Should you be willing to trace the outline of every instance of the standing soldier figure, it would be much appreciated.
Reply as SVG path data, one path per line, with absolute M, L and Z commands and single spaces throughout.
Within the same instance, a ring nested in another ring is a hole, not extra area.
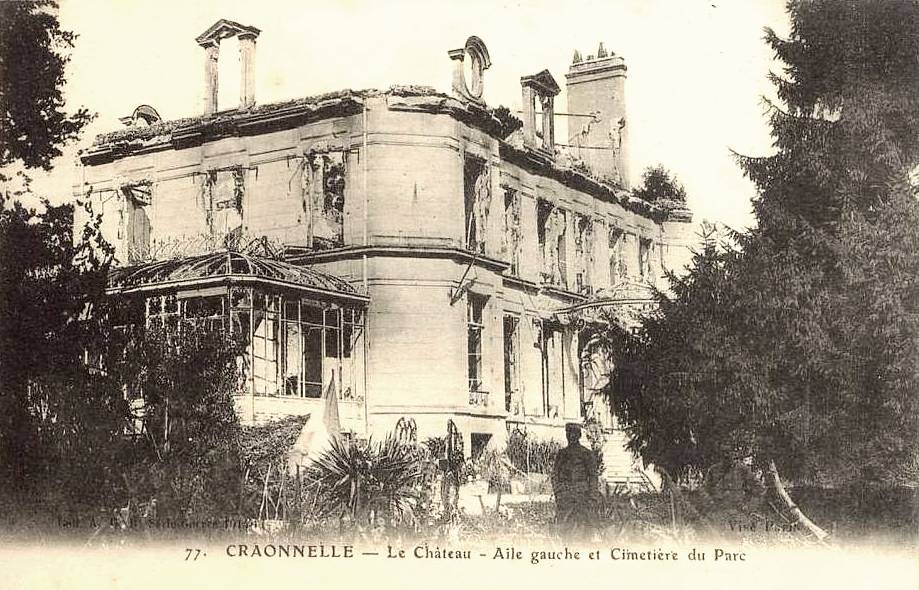
M 577 532 L 583 534 L 589 529 L 594 519 L 595 502 L 598 494 L 598 482 L 597 463 L 592 451 L 579 444 L 581 436 L 581 426 L 575 423 L 567 423 L 566 428 L 566 435 L 569 445 L 558 452 L 553 469 L 552 480 L 556 503 L 556 516 L 560 532 L 570 534 Z

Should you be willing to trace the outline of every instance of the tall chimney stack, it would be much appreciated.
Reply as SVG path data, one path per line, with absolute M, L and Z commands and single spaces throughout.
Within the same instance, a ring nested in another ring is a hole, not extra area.
M 607 179 L 629 189 L 628 127 L 626 119 L 625 86 L 627 68 L 622 57 L 606 50 L 601 42 L 596 55 L 588 55 L 583 61 L 577 51 L 566 75 L 568 111 L 577 114 L 593 114 L 593 118 L 578 116 L 569 120 L 569 143 L 572 155 L 582 160 L 594 175 Z
M 248 32 L 238 34 L 241 70 L 240 77 L 240 108 L 248 108 L 254 106 L 255 102 L 255 80 L 254 76 L 255 58 L 255 46 L 258 33 Z
M 554 114 L 554 100 L 561 90 L 554 78 L 548 70 L 544 70 L 532 76 L 521 77 L 523 117 L 524 145 L 529 148 L 539 150 L 551 157 L 555 157 Z M 537 122 L 537 100 L 541 111 L 541 116 Z
M 208 115 L 217 112 L 218 86 L 218 77 L 219 41 L 213 41 L 203 46 L 205 50 L 205 65 L 204 114 Z
M 235 36 L 239 43 L 241 73 L 240 80 L 240 101 L 239 108 L 243 109 L 251 107 L 255 104 L 254 71 L 255 47 L 256 39 L 260 33 L 259 29 L 223 19 L 221 19 L 196 38 L 196 42 L 205 50 L 205 77 L 204 114 L 212 114 L 216 112 L 218 107 L 218 65 L 220 44 L 223 39 Z

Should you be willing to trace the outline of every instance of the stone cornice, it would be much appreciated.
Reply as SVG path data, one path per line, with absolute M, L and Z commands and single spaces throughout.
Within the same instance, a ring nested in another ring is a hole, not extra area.
M 488 270 L 500 273 L 508 269 L 511 265 L 504 261 L 480 255 L 476 255 L 466 250 L 454 247 L 398 245 L 348 246 L 324 250 L 299 252 L 294 249 L 289 249 L 284 257 L 286 261 L 296 264 L 311 264 L 353 259 L 366 255 L 370 257 L 410 257 L 450 259 L 463 264 L 473 263 Z
M 249 136 L 290 129 L 315 121 L 332 117 L 353 115 L 361 112 L 364 96 L 370 91 L 356 92 L 349 90 L 315 97 L 259 106 L 248 109 L 223 111 L 210 115 L 163 122 L 141 127 L 132 127 L 97 136 L 92 146 L 81 153 L 81 162 L 86 165 L 102 164 L 130 155 L 167 149 L 179 149 L 191 147 L 226 137 Z
M 633 196 L 626 190 L 612 187 L 574 169 L 560 167 L 549 158 L 537 151 L 517 148 L 506 142 L 500 142 L 500 156 L 502 160 L 511 162 L 533 173 L 553 179 L 570 188 L 590 195 L 603 201 L 620 205 L 627 210 L 657 221 L 689 222 L 692 218 L 691 212 L 684 208 L 663 208 Z
M 97 136 L 92 146 L 80 153 L 83 165 L 104 164 L 127 156 L 164 150 L 189 148 L 227 137 L 251 136 L 290 129 L 327 118 L 360 114 L 367 97 L 386 96 L 388 109 L 396 111 L 444 114 L 488 134 L 499 141 L 501 159 L 511 162 L 529 171 L 558 181 L 564 185 L 657 221 L 691 222 L 691 212 L 684 208 L 664 208 L 633 197 L 628 191 L 607 185 L 572 168 L 561 167 L 548 156 L 536 150 L 515 147 L 505 140 L 517 127 L 520 121 L 510 115 L 499 116 L 499 111 L 470 101 L 461 100 L 424 86 L 394 86 L 385 92 L 374 90 L 346 90 L 284 102 L 261 105 L 247 109 L 235 109 L 197 117 L 161 122 L 147 126 L 127 128 Z
M 571 65 L 568 73 L 565 74 L 569 84 L 575 84 L 591 79 L 608 77 L 612 74 L 623 76 L 626 75 L 627 69 L 623 59 L 619 56 L 610 56 L 608 57 L 580 62 Z
M 181 149 L 228 137 L 249 136 L 290 129 L 312 122 L 333 117 L 359 114 L 367 97 L 386 96 L 390 110 L 445 114 L 500 139 L 510 134 L 516 127 L 513 120 L 497 116 L 495 110 L 472 102 L 462 101 L 424 86 L 394 86 L 385 93 L 377 90 L 347 90 L 283 102 L 267 104 L 245 109 L 233 109 L 209 115 L 160 122 L 153 125 L 126 128 L 97 136 L 92 146 L 80 153 L 82 163 L 88 165 L 102 164 L 130 155 L 168 149 Z

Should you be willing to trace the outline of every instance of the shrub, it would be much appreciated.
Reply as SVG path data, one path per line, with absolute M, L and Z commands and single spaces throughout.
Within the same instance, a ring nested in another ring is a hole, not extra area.
M 603 473 L 604 469 L 603 452 L 603 446 L 606 439 L 602 426 L 596 418 L 590 418 L 585 421 L 583 432 L 588 444 L 588 446 L 594 455 L 596 461 L 597 471 L 598 475 Z
M 634 195 L 640 199 L 650 203 L 666 204 L 672 206 L 685 206 L 686 198 L 686 192 L 679 180 L 662 165 L 646 168 L 642 175 L 642 184 L 634 190 Z
M 284 518 L 302 523 L 305 519 L 303 497 L 298 471 L 292 474 L 288 472 L 289 454 L 309 416 L 289 416 L 263 425 L 242 427 L 239 442 L 244 481 L 240 484 L 241 508 L 245 515 L 262 518 Z
M 307 483 L 313 487 L 323 516 L 335 516 L 347 518 L 359 527 L 376 524 L 381 517 L 388 524 L 416 520 L 426 498 L 425 489 L 432 479 L 429 455 L 426 450 L 416 445 L 400 443 L 391 435 L 381 442 L 332 439 L 329 448 L 306 470 Z
M 494 449 L 486 448 L 475 462 L 475 470 L 483 480 L 487 481 L 489 485 L 489 491 L 497 492 L 499 495 L 498 502 L 500 502 L 500 494 L 510 491 L 510 483 L 512 467 L 508 465 L 509 461 L 505 453 L 500 453 Z
M 462 443 L 462 439 L 458 439 L 459 444 L 453 447 L 453 451 L 450 457 L 446 457 L 446 441 L 445 437 L 431 437 L 425 440 L 423 444 L 431 460 L 442 471 L 447 471 L 453 474 L 456 479 L 456 485 L 462 485 L 474 477 L 476 473 L 474 463 L 465 459 Z
M 543 440 L 532 438 L 527 434 L 518 430 L 513 430 L 508 436 L 506 453 L 512 465 L 521 471 L 527 473 L 551 474 L 556 455 L 563 448 L 559 442 L 552 440 Z
M 112 350 L 106 365 L 110 376 L 143 402 L 141 436 L 136 439 L 134 460 L 124 475 L 129 502 L 140 503 L 156 498 L 160 517 L 188 518 L 220 517 L 236 513 L 240 509 L 238 488 L 242 473 L 239 449 L 239 424 L 232 397 L 241 390 L 237 359 L 240 354 L 238 344 L 221 331 L 183 325 L 179 328 L 137 330 L 127 334 L 122 348 Z

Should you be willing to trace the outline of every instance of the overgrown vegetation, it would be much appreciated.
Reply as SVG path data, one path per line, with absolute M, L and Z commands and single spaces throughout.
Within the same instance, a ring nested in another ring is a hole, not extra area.
M 646 168 L 642 175 L 641 184 L 633 190 L 634 195 L 640 199 L 666 208 L 685 207 L 687 194 L 684 187 L 676 177 L 662 165 L 657 165 Z
M 124 386 L 131 398 L 135 399 L 134 410 L 136 430 L 131 463 L 125 466 L 125 482 L 132 499 L 147 501 L 156 497 L 159 514 L 179 519 L 193 513 L 197 519 L 239 514 L 241 507 L 238 493 L 241 463 L 239 424 L 232 397 L 240 392 L 241 380 L 237 360 L 241 353 L 238 345 L 228 334 L 184 322 L 176 329 L 153 328 L 126 330 L 124 346 L 109 347 L 105 368 L 107 375 L 115 384 Z
M 760 191 L 755 206 L 757 229 L 721 237 L 709 231 L 687 277 L 673 278 L 672 294 L 659 296 L 659 311 L 648 319 L 617 362 L 608 394 L 636 452 L 684 480 L 704 475 L 712 465 L 749 461 L 787 507 L 787 514 L 821 538 L 825 535 L 796 509 L 783 487 L 780 475 L 799 483 L 835 486 L 894 486 L 917 481 L 910 468 L 919 452 L 919 233 L 919 206 L 913 172 L 919 163 L 919 47 L 919 5 L 910 1 L 790 1 L 791 37 L 783 40 L 770 30 L 767 41 L 785 65 L 783 73 L 771 76 L 783 105 L 768 105 L 776 154 L 763 158 L 740 157 L 739 162 Z
M 61 154 L 60 146 L 76 139 L 83 128 L 93 117 L 86 109 L 80 109 L 74 113 L 67 113 L 64 108 L 65 68 L 69 60 L 68 52 L 76 37 L 75 33 L 61 29 L 56 15 L 57 3 L 52 0 L 31 0 L 26 2 L 0 2 L 0 115 L 0 169 L 16 161 L 28 168 L 50 169 L 52 159 Z
M 73 243 L 73 206 L 52 206 L 45 202 L 43 212 L 30 209 L 0 194 L 0 326 L 0 382 L 4 383 L 0 403 L 0 481 L 23 495 L 31 495 L 33 486 L 64 474 L 70 469 L 87 469 L 86 477 L 105 470 L 89 468 L 81 454 L 85 445 L 94 448 L 101 463 L 108 455 L 108 446 L 126 414 L 122 392 L 107 387 L 100 373 L 85 364 L 84 350 L 108 339 L 108 328 L 101 320 L 80 320 L 90 313 L 95 319 L 105 306 L 105 271 L 112 252 L 102 240 L 98 230 L 99 220 L 87 227 L 80 241 Z
M 430 488 L 433 482 L 435 467 L 428 450 L 419 445 L 399 442 L 395 437 L 389 436 L 382 441 L 355 441 L 331 439 L 329 448 L 307 469 L 306 476 L 308 484 L 316 495 L 319 514 L 346 520 L 361 529 L 398 524 L 414 527 L 416 523 L 424 521 L 430 508 Z
M 506 453 L 510 461 L 515 468 L 525 473 L 534 473 L 551 475 L 555 457 L 562 447 L 561 443 L 553 440 L 546 440 L 533 437 L 527 433 L 514 429 L 508 435 Z

